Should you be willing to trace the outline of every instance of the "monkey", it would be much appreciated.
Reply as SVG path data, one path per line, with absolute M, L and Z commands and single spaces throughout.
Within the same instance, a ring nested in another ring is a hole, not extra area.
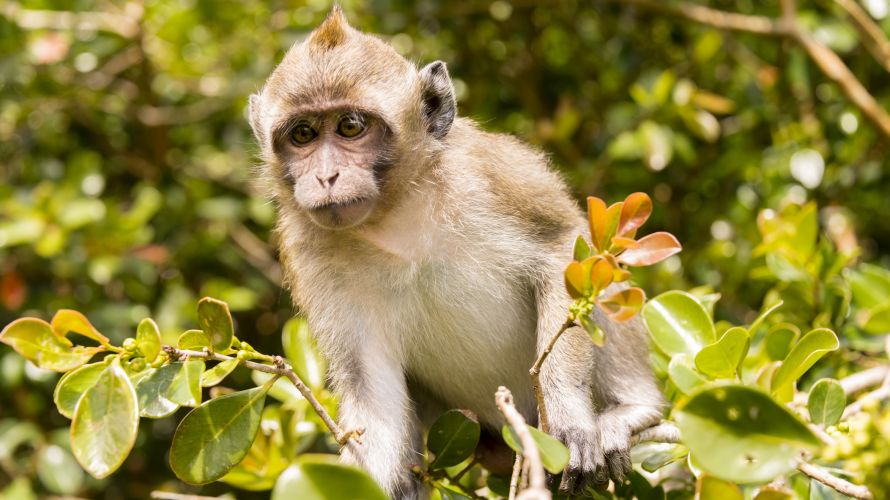
M 419 69 L 382 40 L 351 27 L 337 5 L 316 29 L 290 48 L 259 91 L 249 97 L 247 117 L 259 146 L 259 177 L 276 208 L 279 255 L 296 308 L 306 316 L 321 353 L 328 360 L 330 385 L 340 398 L 339 423 L 346 429 L 365 428 L 361 445 L 341 449 L 342 460 L 363 467 L 392 498 L 416 499 L 425 495 L 410 466 L 422 463 L 422 428 L 448 408 L 470 409 L 486 429 L 497 430 L 505 423 L 492 397 L 500 384 L 511 388 L 518 411 L 533 425 L 539 416 L 528 369 L 565 320 L 571 300 L 561 280 L 577 234 L 589 235 L 584 214 L 545 155 L 509 135 L 486 132 L 470 119 L 458 116 L 454 88 L 444 61 L 433 62 Z M 620 324 L 597 312 L 594 320 L 608 335 L 604 346 L 596 347 L 580 327 L 571 328 L 558 340 L 540 374 L 551 434 L 567 445 L 571 455 L 558 488 L 565 493 L 622 480 L 631 468 L 629 451 L 631 435 L 660 421 L 664 400 L 649 365 L 647 337 L 640 319 Z

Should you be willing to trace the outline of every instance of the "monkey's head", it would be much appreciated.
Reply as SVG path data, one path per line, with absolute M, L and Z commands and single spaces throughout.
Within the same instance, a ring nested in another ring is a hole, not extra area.
M 303 41 L 293 46 L 259 92 L 250 97 L 249 110 L 250 124 L 259 143 L 264 164 L 264 175 L 283 213 L 293 208 L 319 226 L 328 229 L 342 229 L 356 226 L 386 212 L 396 193 L 405 192 L 406 187 L 439 151 L 455 117 L 456 107 L 452 83 L 443 62 L 434 62 L 419 70 L 383 41 L 349 27 L 339 7 L 335 6 L 325 21 Z

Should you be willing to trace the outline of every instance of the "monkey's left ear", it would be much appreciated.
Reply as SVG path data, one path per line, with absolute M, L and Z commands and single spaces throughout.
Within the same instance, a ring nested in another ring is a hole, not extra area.
M 423 115 L 429 133 L 437 139 L 441 139 L 447 135 L 453 123 L 456 113 L 456 103 L 453 85 L 444 62 L 436 61 L 424 67 L 419 73 L 422 87 Z
M 256 138 L 262 148 L 264 145 L 264 134 L 261 127 L 260 116 L 260 98 L 259 94 L 251 94 L 249 98 L 248 109 L 248 121 Z

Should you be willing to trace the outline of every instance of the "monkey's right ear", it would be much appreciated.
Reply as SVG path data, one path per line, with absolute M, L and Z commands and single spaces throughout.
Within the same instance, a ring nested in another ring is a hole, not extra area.
M 248 119 L 253 132 L 261 147 L 264 146 L 265 140 L 265 135 L 263 130 L 262 130 L 260 117 L 261 111 L 260 98 L 259 94 L 251 94 L 249 98 L 248 109 Z
M 424 67 L 419 73 L 422 88 L 423 116 L 427 125 L 428 132 L 437 139 L 441 139 L 447 135 L 453 123 L 456 113 L 456 103 L 453 85 L 444 62 L 436 61 Z

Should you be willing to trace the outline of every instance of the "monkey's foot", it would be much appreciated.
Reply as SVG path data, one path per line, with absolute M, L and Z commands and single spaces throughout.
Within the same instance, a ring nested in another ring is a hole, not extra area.
M 580 493 L 589 487 L 601 489 L 607 487 L 610 479 L 616 483 L 622 483 L 632 467 L 630 456 L 631 438 L 629 429 L 624 425 L 603 426 L 604 422 L 599 422 L 599 427 L 589 428 L 569 427 L 561 429 L 551 429 L 551 434 L 566 445 L 570 452 L 569 462 L 563 472 L 559 487 L 559 492 L 565 494 Z
M 365 427 L 357 427 L 359 428 L 348 430 L 344 430 L 334 437 L 340 445 L 345 445 L 350 439 L 354 439 L 358 444 L 362 444 L 360 437 L 365 431 Z

